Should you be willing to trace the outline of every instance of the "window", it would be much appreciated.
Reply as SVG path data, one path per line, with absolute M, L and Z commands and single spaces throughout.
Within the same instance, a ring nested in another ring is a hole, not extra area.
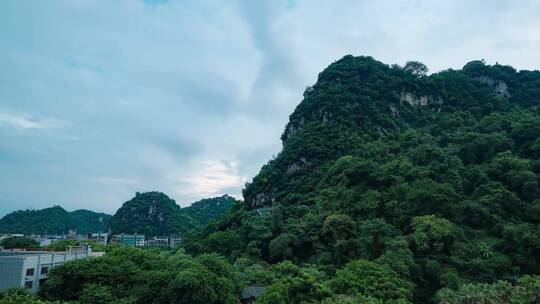
M 30 289 L 34 288 L 33 287 L 33 281 L 26 281 L 25 284 L 25 288 Z
M 34 268 L 28 268 L 26 271 L 26 276 L 33 276 L 34 274 Z
M 43 286 L 47 280 L 46 278 L 44 279 L 40 279 L 39 282 L 39 287 L 43 287 Z
M 43 274 L 47 274 L 48 272 L 48 267 L 42 267 L 41 270 L 41 272 L 39 273 Z

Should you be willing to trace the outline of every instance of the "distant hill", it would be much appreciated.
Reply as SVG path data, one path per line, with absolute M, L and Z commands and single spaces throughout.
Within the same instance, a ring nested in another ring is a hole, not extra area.
M 237 201 L 232 197 L 228 195 L 224 195 L 220 197 L 209 198 L 200 200 L 187 207 L 180 209 L 184 214 L 189 216 L 196 220 L 200 227 L 204 225 L 228 212 L 231 208 Z
M 21 210 L 13 212 L 0 219 L 0 233 L 46 234 L 59 234 L 66 233 L 70 230 L 76 230 L 80 234 L 95 232 L 106 232 L 111 216 L 103 213 L 97 213 L 87 210 L 78 210 L 70 213 L 58 205 L 53 207 L 37 210 Z
M 105 232 L 107 231 L 112 216 L 108 214 L 102 213 L 97 213 L 89 210 L 81 209 L 70 213 L 75 222 L 75 224 L 79 233 Z
M 210 221 L 226 213 L 237 200 L 227 195 L 220 197 L 209 199 L 205 199 L 192 204 L 190 207 L 182 208 L 172 199 L 165 194 L 160 192 L 147 192 L 145 193 L 137 193 L 134 198 L 124 203 L 122 207 L 116 212 L 111 221 L 111 229 L 113 233 L 136 233 L 153 236 L 174 234 L 178 233 L 180 234 L 195 230 L 201 227 Z

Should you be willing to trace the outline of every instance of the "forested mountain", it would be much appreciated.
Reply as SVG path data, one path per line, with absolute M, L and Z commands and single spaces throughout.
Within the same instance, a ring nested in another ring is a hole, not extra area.
M 113 233 L 137 233 L 149 236 L 156 236 L 176 234 L 182 234 L 200 228 L 211 220 L 220 216 L 229 211 L 232 205 L 236 202 L 235 199 L 227 195 L 220 197 L 209 199 L 205 199 L 194 203 L 190 206 L 182 209 L 176 202 L 163 193 L 159 192 L 147 192 L 145 193 L 137 193 L 135 197 L 129 201 L 125 202 L 121 208 L 116 212 L 111 221 L 111 229 Z
M 53 207 L 37 210 L 22 210 L 13 212 L 0 219 L 0 233 L 44 234 L 67 234 L 69 230 L 76 230 L 78 234 L 83 234 L 95 232 L 106 232 L 111 216 L 103 213 L 97 213 L 87 210 L 80 210 L 68 212 L 58 205 Z
M 229 211 L 236 202 L 234 198 L 228 195 L 222 195 L 224 196 L 211 198 L 203 199 L 199 201 L 195 202 L 189 206 L 181 209 L 182 213 L 194 219 L 201 227 L 207 224 L 211 221 L 216 219 L 225 214 Z
M 112 217 L 111 215 L 103 213 L 97 213 L 89 210 L 82 209 L 70 212 L 70 214 L 74 221 L 77 228 L 77 233 L 88 233 L 103 232 L 107 232 L 109 225 L 109 223 Z
M 183 248 L 192 254 L 215 252 L 237 259 L 275 263 L 287 260 L 312 266 L 291 271 L 296 275 L 273 279 L 261 303 L 316 303 L 334 293 L 350 299 L 368 297 L 374 301 L 397 301 L 401 303 L 427 303 L 444 299 L 450 304 L 455 290 L 466 283 L 483 282 L 489 283 L 502 279 L 514 282 L 523 275 L 540 273 L 540 189 L 538 183 L 540 168 L 540 71 L 517 71 L 509 66 L 472 61 L 459 70 L 448 70 L 426 76 L 427 68 L 419 62 L 410 62 L 403 67 L 383 64 L 370 57 L 354 57 L 349 55 L 335 62 L 319 74 L 317 83 L 304 91 L 304 98 L 291 116 L 282 136 L 283 148 L 244 189 L 244 199 L 227 218 L 186 240 Z M 295 289 L 302 279 L 308 282 L 301 291 Z M 254 277 L 252 283 L 261 285 L 260 279 Z

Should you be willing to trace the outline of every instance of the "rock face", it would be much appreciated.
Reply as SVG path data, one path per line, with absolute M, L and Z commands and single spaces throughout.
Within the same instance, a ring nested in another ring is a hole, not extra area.
M 400 102 L 403 103 L 407 103 L 412 106 L 426 106 L 432 104 L 434 104 L 439 105 L 443 103 L 443 101 L 441 97 L 437 97 L 424 95 L 418 96 L 411 92 L 402 91 L 400 97 Z
M 491 87 L 497 97 L 498 96 L 508 98 L 510 97 L 510 93 L 508 91 L 508 87 L 506 83 L 504 81 L 495 79 L 491 77 L 487 76 L 478 76 L 474 78 L 474 79 L 482 83 L 484 83 Z

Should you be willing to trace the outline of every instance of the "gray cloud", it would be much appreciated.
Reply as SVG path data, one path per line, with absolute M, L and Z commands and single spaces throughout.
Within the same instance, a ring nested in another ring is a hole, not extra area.
M 490 62 L 510 64 L 520 69 L 539 69 L 540 23 L 537 17 L 540 5 L 537 1 L 418 1 L 228 1 L 224 2 L 147 0 L 143 1 L 8 1 L 0 3 L 0 171 L 0 215 L 16 209 L 41 208 L 57 202 L 69 209 L 86 208 L 112 213 L 136 191 L 157 190 L 166 192 L 184 205 L 199 198 L 227 193 L 239 196 L 244 183 L 252 178 L 266 161 L 280 150 L 279 138 L 289 115 L 300 100 L 305 87 L 314 83 L 319 72 L 330 63 L 346 54 L 369 55 L 388 63 L 402 63 L 412 59 L 423 61 L 434 71 L 460 67 L 470 60 L 483 58 Z

